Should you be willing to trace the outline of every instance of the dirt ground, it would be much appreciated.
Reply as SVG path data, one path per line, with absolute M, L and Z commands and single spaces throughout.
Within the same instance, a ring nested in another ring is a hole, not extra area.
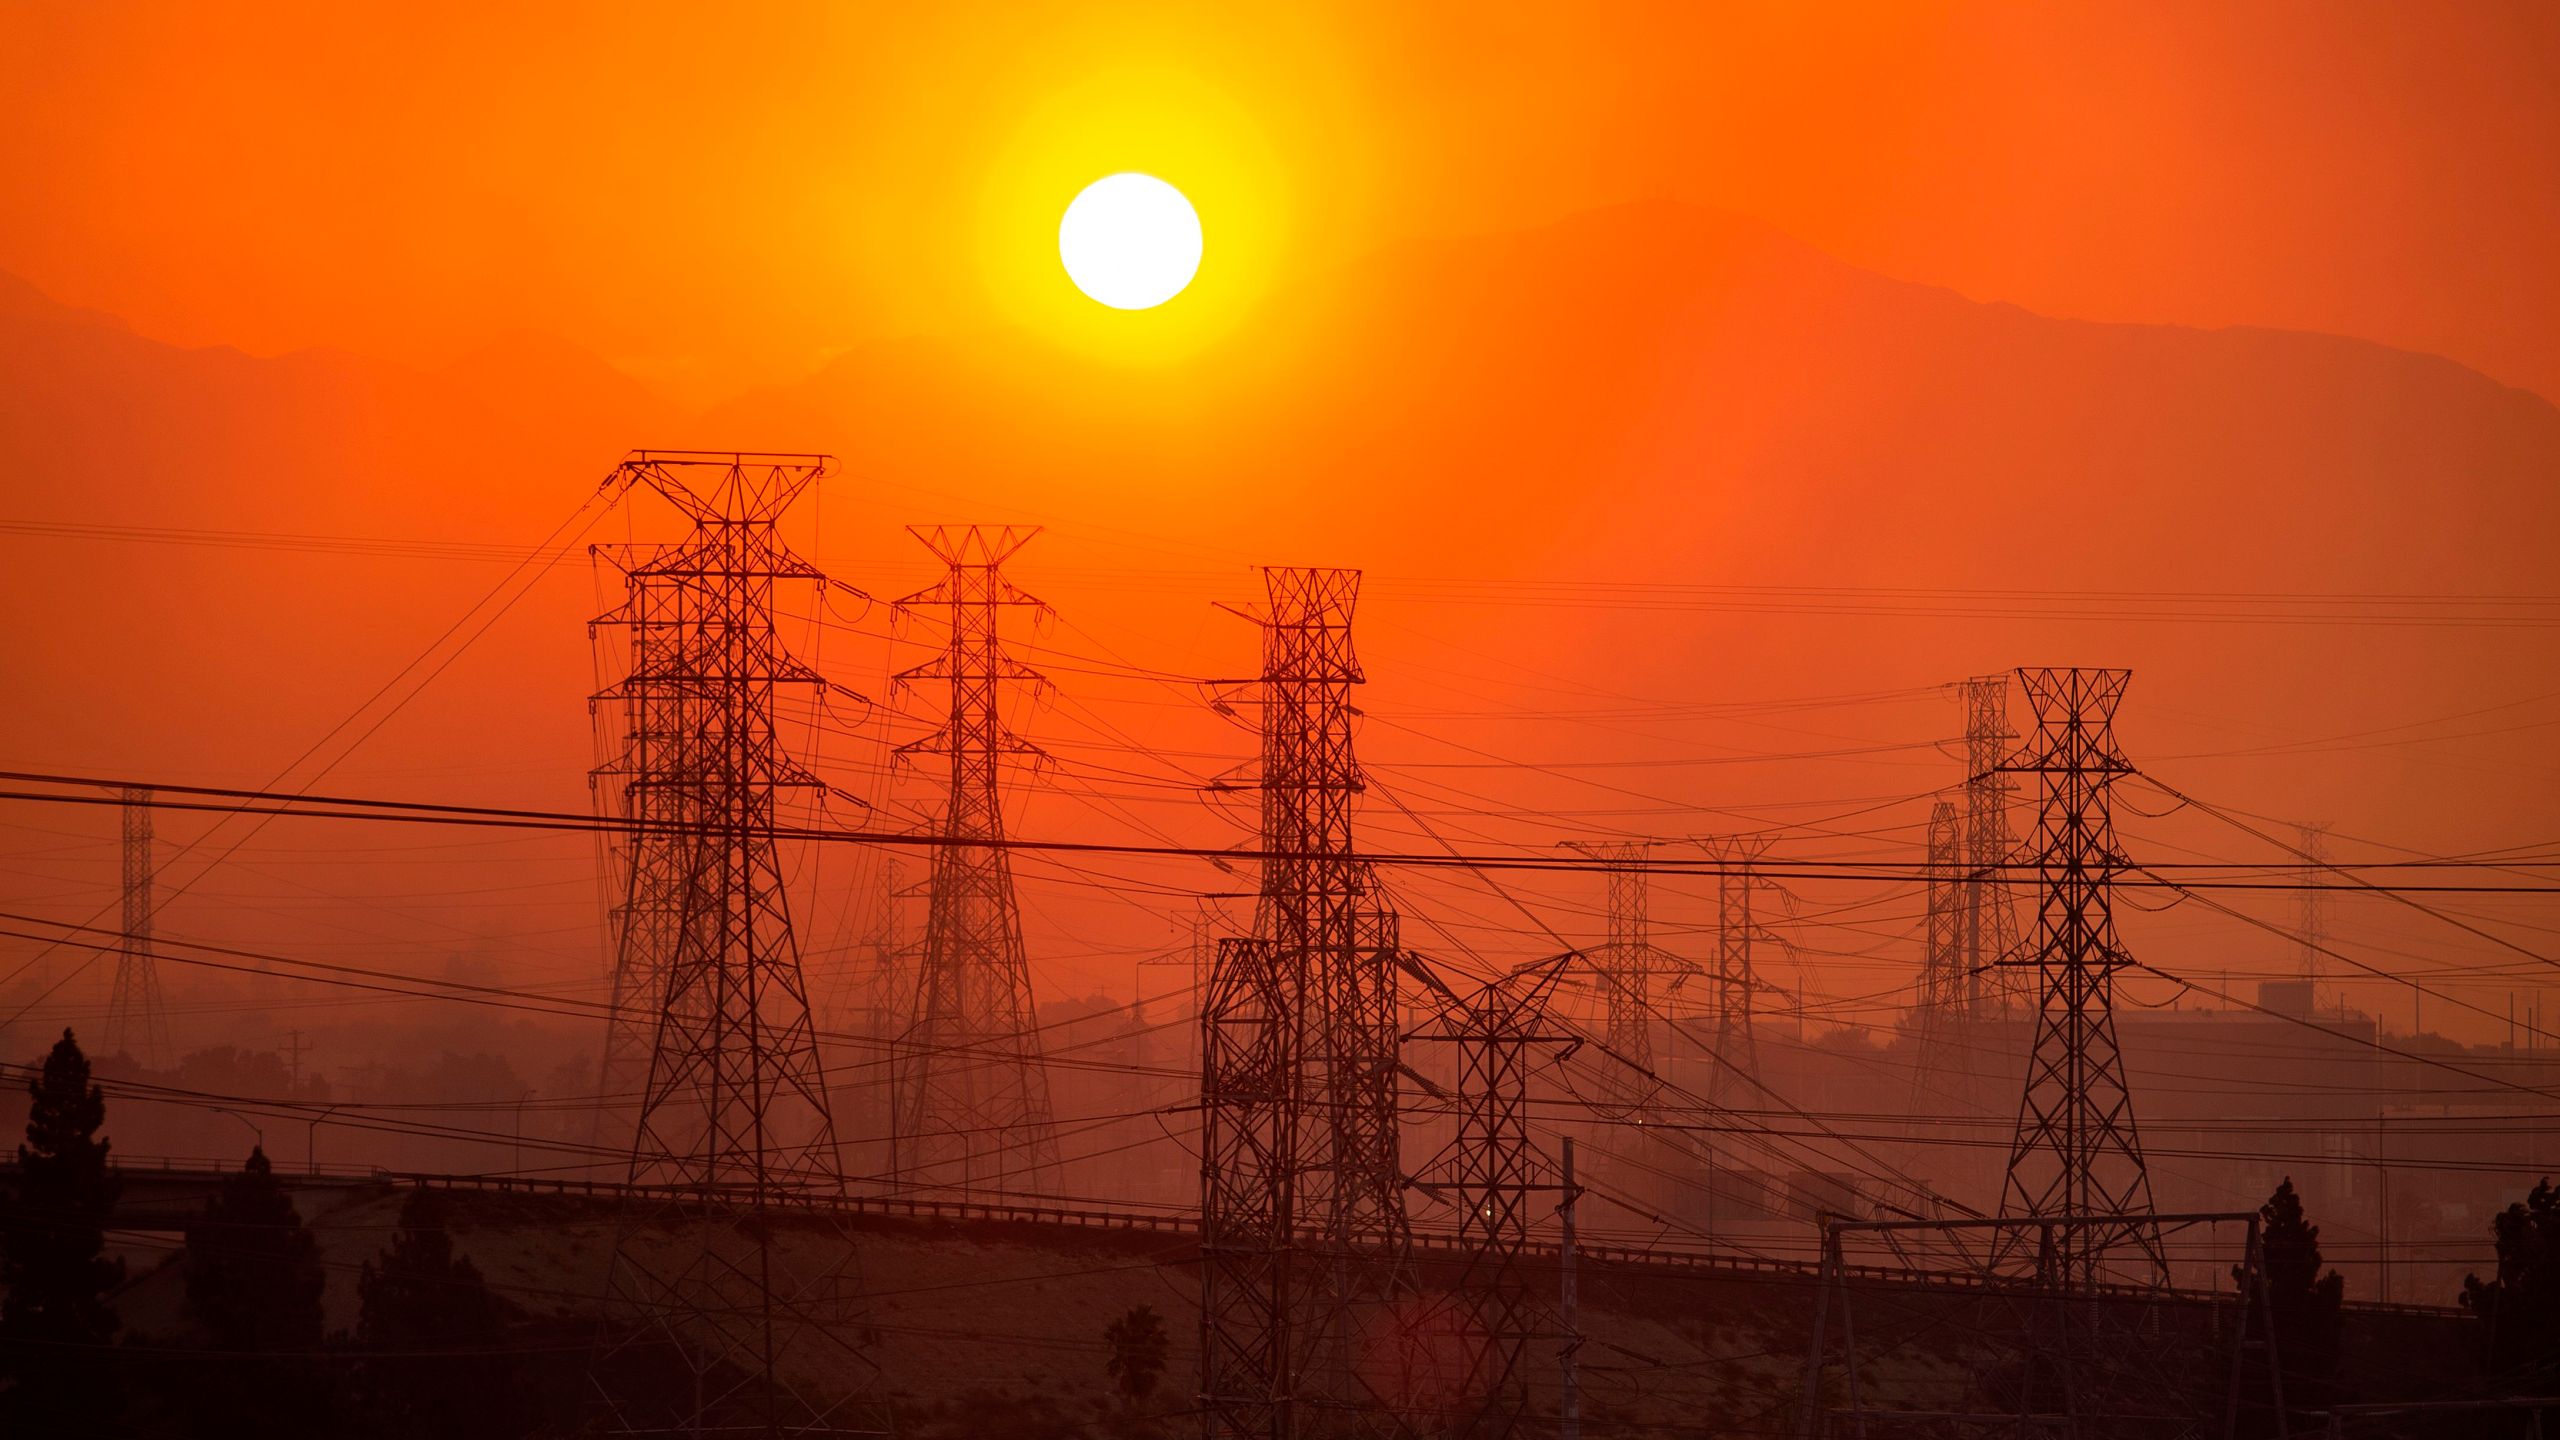
M 1055 1226 L 867 1217 L 846 1227 L 778 1225 L 773 1244 L 780 1284 L 813 1288 L 834 1277 L 855 1301 L 785 1362 L 819 1392 L 858 1387 L 891 1406 L 899 1434 L 912 1437 L 1080 1434 L 1168 1435 L 1188 1429 L 1197 1363 L 1198 1275 L 1194 1242 L 1182 1235 Z M 1816 1287 L 1796 1278 L 1698 1277 L 1586 1262 L 1581 1268 L 1579 1380 L 1587 1429 L 1628 1437 L 1792 1434 L 1798 1420 Z M 447 1216 L 459 1250 L 545 1334 L 576 1335 L 606 1314 L 607 1272 L 618 1239 L 659 1263 L 741 1246 L 736 1234 L 706 1237 L 690 1225 L 637 1224 L 592 1201 L 461 1192 L 451 1195 Z M 1930 1406 L 1960 1402 L 1994 1351 L 1998 1317 L 1959 1296 L 1880 1290 L 1855 1297 L 1862 1393 L 1870 1404 Z M 355 1325 L 359 1267 L 388 1243 L 403 1197 L 390 1187 L 302 1194 L 327 1267 L 326 1320 L 333 1332 Z M 2458 1321 L 2374 1314 L 2351 1323 L 2348 1369 L 2421 1376 L 2460 1369 L 2469 1350 Z M 187 1343 L 182 1262 L 170 1235 L 129 1250 L 131 1277 L 118 1302 L 130 1332 Z M 1107 1371 L 1106 1326 L 1141 1305 L 1156 1310 L 1172 1343 L 1162 1382 L 1143 1404 L 1124 1406 Z M 1556 1347 L 1541 1342 L 1528 1353 L 1530 1413 L 1552 1416 L 1561 1399 Z M 2203 1306 L 2144 1323 L 2203 1354 L 2216 1339 Z M 1836 1363 L 1821 1378 L 1826 1397 L 1839 1399 L 1845 1376 Z

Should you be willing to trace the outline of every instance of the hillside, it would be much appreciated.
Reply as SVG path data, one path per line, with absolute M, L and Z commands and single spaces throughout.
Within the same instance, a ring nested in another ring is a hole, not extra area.
M 1180 1431 L 1197 1375 L 1198 1274 L 1193 1242 L 1182 1237 L 1023 1223 L 933 1222 L 872 1217 L 851 1234 L 878 1394 L 894 1406 L 896 1432 L 928 1439 Z M 1583 1411 L 1587 1424 L 1630 1436 L 1792 1434 L 1817 1291 L 1802 1278 L 1670 1275 L 1585 1258 L 1580 1268 Z M 595 1335 L 616 1223 L 611 1211 L 570 1199 L 460 1194 L 447 1213 L 458 1247 L 558 1350 L 541 1358 L 559 1389 L 577 1391 L 577 1348 Z M 1876 1408 L 1962 1406 L 1969 1372 L 1996 1378 L 2033 1306 L 1865 1284 L 1853 1290 L 1865 1400 Z M 2351 1316 L 2345 1340 L 2354 1394 L 2396 1399 L 2458 1390 L 2473 1354 L 2466 1322 L 2445 1316 L 2364 1311 Z M 381 1245 L 398 1214 L 400 1196 L 388 1187 L 319 1203 L 304 1192 L 328 1271 L 327 1317 L 333 1330 L 353 1323 L 357 1270 Z M 1140 1304 L 1162 1315 L 1172 1344 L 1161 1387 L 1134 1415 L 1119 1410 L 1111 1393 L 1102 1330 Z M 2148 1312 L 2145 1333 L 2183 1337 L 2199 1359 L 2192 1371 L 2153 1377 L 2142 1404 L 2219 1408 L 2215 1316 L 2190 1303 Z M 117 1308 L 145 1343 L 185 1338 L 182 1258 L 152 1269 L 140 1263 Z M 793 1231 L 780 1246 L 800 1274 L 839 1264 L 831 1242 Z M 1552 1415 L 1557 1397 L 1552 1344 L 1531 1345 L 1531 1405 Z M 679 1227 L 649 1227 L 662 1244 L 684 1244 Z M 1530 1284 L 1552 1284 L 1552 1271 L 1532 1265 Z

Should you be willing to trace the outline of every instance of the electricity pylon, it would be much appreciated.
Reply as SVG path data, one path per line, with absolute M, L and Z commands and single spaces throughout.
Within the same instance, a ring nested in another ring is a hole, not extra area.
M 2302 822 L 2296 825 L 2299 841 L 2298 850 L 2303 860 L 2301 888 L 2298 892 L 2297 928 L 2299 937 L 2299 967 L 2301 980 L 2317 985 L 2325 956 L 2325 919 L 2321 885 L 2327 868 L 2326 838 L 2331 828 L 2327 822 Z M 2313 1009 L 2317 1007 L 2316 992 L 2312 999 Z
M 1141 1005 L 1135 1018 L 1145 1034 L 1146 1018 L 1142 1008 L 1147 987 L 1144 972 L 1150 969 L 1179 971 L 1187 976 L 1188 986 L 1176 997 L 1189 1011 L 1184 1036 L 1184 1063 L 1187 1074 L 1197 1077 L 1199 1021 L 1212 971 L 1222 918 L 1214 898 L 1198 897 L 1182 931 L 1185 937 L 1180 944 L 1137 961 L 1137 995 Z M 1168 1080 L 1167 1084 L 1189 1087 L 1189 1080 Z
M 633 889 L 650 908 L 648 924 L 623 923 L 622 944 L 663 950 L 623 955 L 617 991 L 648 993 L 656 1016 L 630 1151 L 631 1198 L 618 1229 L 605 1292 L 614 1336 L 593 1374 L 621 1434 L 780 1436 L 869 1434 L 859 1396 L 868 1381 L 850 1236 L 824 1206 L 843 1195 L 844 1177 L 775 834 L 782 793 L 819 784 L 783 747 L 774 706 L 778 692 L 824 685 L 777 637 L 774 598 L 781 584 L 823 585 L 824 577 L 783 543 L 777 527 L 792 502 L 833 467 L 827 456 L 635 452 L 616 472 L 617 486 L 651 488 L 693 524 L 687 537 L 628 557 L 629 606 L 612 621 L 632 627 L 632 672 L 607 693 L 630 711 L 633 746 L 623 784 L 634 843 Z M 640 874 L 647 840 L 664 831 L 680 840 L 651 862 L 668 868 Z
M 1718 917 L 1716 958 L 1711 970 L 1709 1039 L 1716 1064 L 1708 1089 L 1709 1100 L 1720 1102 L 1754 1088 L 1759 1074 L 1756 1032 L 1758 994 L 1771 987 L 1758 977 L 1754 954 L 1757 943 L 1777 940 L 1776 933 L 1758 920 L 1754 900 L 1759 891 L 1776 889 L 1754 869 L 1771 845 L 1763 836 L 1708 837 L 1699 842 L 1718 865 Z
M 875 909 L 861 947 L 869 962 L 868 973 L 862 977 L 862 1032 L 878 1046 L 882 1055 L 888 1054 L 896 1036 L 905 1028 L 901 1010 L 908 996 L 901 993 L 900 975 L 905 952 L 898 921 L 897 901 L 901 893 L 902 865 L 894 855 L 881 860 L 876 888 Z M 894 1079 L 878 1088 L 887 1092 L 894 1084 Z
M 1680 989 L 1699 967 L 1652 942 L 1649 911 L 1649 876 L 1642 863 L 1659 842 L 1599 843 L 1567 841 L 1566 845 L 1603 864 L 1607 880 L 1607 940 L 1587 956 L 1603 990 L 1606 1044 L 1615 1062 L 1606 1069 L 1610 1103 L 1631 1114 L 1650 1104 L 1660 1088 L 1652 1038 L 1657 1014 L 1654 982 L 1658 976 L 1667 980 L 1661 992 L 1666 996 Z
M 2041 1007 L 2003 1188 L 2002 1216 L 2125 1217 L 2124 1228 L 2072 1227 L 2057 1278 L 2079 1286 L 2098 1281 L 2105 1256 L 2129 1242 L 2150 1260 L 2152 1281 L 2165 1276 L 2165 1259 L 2149 1219 L 2154 1204 L 2113 1013 L 2114 976 L 2131 961 L 2117 937 L 2112 915 L 2112 880 L 2127 864 L 2116 844 L 2110 795 L 2114 783 L 2132 769 L 2113 738 L 2113 719 L 2130 676 L 2125 670 L 2047 668 L 2018 671 L 2034 712 L 2035 732 L 2002 769 L 2035 777 L 2039 805 L 2031 849 L 2040 892 L 2034 933 L 2014 965 L 2033 967 L 2040 985 Z
M 896 1122 L 897 1042 L 905 1027 L 901 1016 L 913 988 L 901 978 L 913 974 L 898 918 L 903 866 L 895 855 L 873 855 L 856 888 L 870 893 L 864 916 L 846 948 L 848 960 L 833 980 L 834 994 L 818 1011 L 822 1024 L 833 1016 L 837 1027 L 855 1038 L 861 1059 L 830 1071 L 835 1099 L 833 1111 L 840 1133 L 865 1137 L 861 1142 L 846 1140 L 848 1174 L 888 1178 L 896 1169 L 891 1151 Z
M 123 925 L 102 1053 L 124 1053 L 155 1069 L 169 1052 L 166 1018 L 154 951 L 155 895 L 155 862 L 151 790 L 127 787 L 121 791 Z
M 1976 1016 L 2008 1012 L 2035 1000 L 2026 988 L 2027 972 L 2002 965 L 2017 945 L 2016 915 L 2006 877 L 2013 850 L 2006 809 L 2013 786 L 2002 767 L 2013 736 L 2006 719 L 2007 676 L 1991 675 L 1967 679 L 1959 686 L 1966 713 L 1966 761 L 1963 886 L 1960 903 L 1960 961 L 1967 979 L 1967 1008 Z
M 1040 754 L 1003 724 L 999 693 L 1008 684 L 1039 684 L 1041 676 L 1006 653 L 998 626 L 1005 608 L 1046 608 L 1003 576 L 1001 565 L 1038 533 L 1036 527 L 933 526 L 909 530 L 948 567 L 942 582 L 899 601 L 902 611 L 931 606 L 947 614 L 947 646 L 937 659 L 901 673 L 900 685 L 935 679 L 947 684 L 947 711 L 934 733 L 901 748 L 900 756 L 939 755 L 947 762 L 945 810 L 927 884 L 929 912 L 913 1003 L 898 1051 L 901 1066 L 895 1164 L 901 1177 L 914 1184 L 976 1190 L 1030 1189 L 1056 1161 L 1049 1090 L 1034 1026 L 1034 1002 L 1000 805 L 1004 758 Z
M 628 1152 L 637 1131 L 640 1102 L 648 1082 L 670 965 L 678 948 L 688 883 L 712 841 L 696 812 L 699 798 L 690 780 L 712 728 L 704 714 L 714 697 L 684 681 L 688 575 L 657 563 L 662 547 L 599 545 L 591 550 L 597 562 L 621 571 L 624 599 L 588 626 L 602 686 L 589 700 L 599 757 L 588 779 L 596 810 L 614 826 L 604 838 L 603 855 L 614 892 L 609 913 L 613 957 L 595 1120 L 598 1147 Z
M 1260 776 L 1262 875 L 1253 935 L 1219 941 L 1202 1014 L 1202 1401 L 1206 1434 L 1284 1439 L 1390 1429 L 1393 1382 L 1362 1370 L 1363 1333 L 1409 1283 L 1396 1093 L 1401 1064 L 1395 977 L 1401 960 L 1396 920 L 1352 842 L 1352 809 L 1364 786 L 1354 747 L 1350 688 L 1363 680 L 1350 637 L 1360 572 L 1345 569 L 1267 568 L 1268 610 L 1232 607 L 1262 628 Z
M 1552 1272 L 1530 1256 L 1530 1233 L 1539 1197 L 1563 1195 L 1563 1176 L 1534 1143 L 1529 1132 L 1529 1083 L 1535 1069 L 1567 1060 L 1582 1040 L 1549 1017 L 1549 999 L 1574 956 L 1570 953 L 1520 967 L 1463 996 L 1417 966 L 1441 1002 L 1429 1035 L 1455 1045 L 1457 1134 L 1417 1185 L 1452 1206 L 1460 1256 L 1457 1271 L 1428 1329 L 1438 1365 L 1414 1400 L 1429 1433 L 1488 1440 L 1511 1436 L 1529 1414 L 1530 1354 L 1537 1345 L 1564 1341 L 1566 1326 L 1548 1299 Z
M 1963 1023 L 1972 1013 L 1975 982 L 1967 968 L 1963 949 L 1968 890 L 1962 854 L 1963 828 L 1955 803 L 1942 799 L 1933 805 L 1927 829 L 1924 953 L 1915 1018 L 1916 1058 L 1913 1087 L 1914 1109 L 1923 1114 L 1935 1113 L 1967 1098 L 1974 1069 L 1967 1056 Z

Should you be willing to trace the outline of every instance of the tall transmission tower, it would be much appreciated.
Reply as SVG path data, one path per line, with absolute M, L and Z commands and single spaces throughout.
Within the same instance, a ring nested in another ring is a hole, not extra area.
M 607 1310 L 619 1333 L 594 1374 L 622 1433 L 695 1436 L 857 1435 L 858 1396 L 870 1373 L 860 1351 L 850 1237 L 809 1204 L 842 1195 L 844 1178 L 775 834 L 782 793 L 819 784 L 780 743 L 775 704 L 786 688 L 815 693 L 824 682 L 786 650 L 775 629 L 775 591 L 784 584 L 823 585 L 823 576 L 782 542 L 777 526 L 793 501 L 833 468 L 825 456 L 635 452 L 617 471 L 618 487 L 648 486 L 693 524 L 686 538 L 632 557 L 628 569 L 633 672 L 611 692 L 635 713 L 628 789 L 636 842 L 669 827 L 683 839 L 667 853 L 670 875 L 632 876 L 633 890 L 664 880 L 662 925 L 621 927 L 625 946 L 664 944 L 663 952 L 625 956 L 618 969 L 653 997 L 656 1015 L 627 1170 L 635 1192 L 617 1235 L 607 1283 Z M 660 1354 L 680 1358 L 683 1380 L 671 1384 Z
M 2327 867 L 2326 839 L 2331 827 L 2327 822 L 2301 822 L 2296 827 L 2299 839 L 2298 849 L 2303 859 L 2302 885 L 2298 892 L 2297 928 L 2299 936 L 2299 978 L 2317 987 L 2326 948 L 2325 919 L 2321 882 Z
M 1968 1008 L 1977 1016 L 2007 1012 L 2034 1000 L 2024 991 L 2025 971 L 2003 965 L 2017 944 L 2016 915 L 2005 876 L 2014 851 L 2006 810 L 2014 787 L 2002 769 L 2013 734 L 2007 723 L 2007 676 L 1991 675 L 1966 679 L 1959 687 L 1966 715 L 1967 780 L 1965 785 L 1964 886 L 1961 901 L 1961 964 L 1968 979 Z
M 886 1050 L 905 1027 L 901 1012 L 910 995 L 901 993 L 899 980 L 904 952 L 897 911 L 903 868 L 896 856 L 882 858 L 876 883 L 875 909 L 861 947 L 870 967 L 863 977 L 860 1002 L 862 1033 Z
M 906 1072 L 899 1086 L 896 1168 L 903 1180 L 970 1191 L 1033 1180 L 1056 1161 L 1048 1085 L 1033 1026 L 1034 1005 L 1002 816 L 1000 786 L 1004 757 L 1041 753 L 1007 729 L 998 712 L 999 692 L 1007 684 L 1037 684 L 1042 677 L 1004 652 L 998 621 L 1004 608 L 1046 609 L 1003 576 L 1001 565 L 1038 534 L 1036 527 L 934 526 L 910 530 L 948 569 L 941 583 L 900 600 L 901 610 L 929 605 L 947 611 L 947 646 L 937 659 L 901 673 L 898 682 L 946 681 L 948 709 L 936 732 L 901 749 L 901 755 L 935 754 L 948 761 L 946 805 L 928 883 L 929 915 L 913 1004 L 897 1055 Z
M 1406 1283 L 1407 1234 L 1398 1146 L 1396 1087 L 1401 1064 L 1395 978 L 1401 959 L 1396 921 L 1352 844 L 1352 808 L 1364 785 L 1354 748 L 1351 687 L 1363 681 L 1350 638 L 1360 576 L 1350 569 L 1267 568 L 1268 611 L 1237 610 L 1263 629 L 1261 883 L 1253 936 L 1220 940 L 1202 1014 L 1202 1398 L 1207 1435 L 1290 1437 L 1358 1433 L 1380 1425 L 1378 1401 L 1397 1387 L 1360 1367 L 1362 1329 Z
M 589 783 L 599 815 L 618 824 L 604 841 L 604 858 L 619 887 L 609 908 L 613 953 L 609 1007 L 602 1047 L 595 1139 L 599 1146 L 628 1150 L 637 1131 L 641 1097 L 648 1086 L 661 1009 L 679 940 L 690 879 L 714 842 L 698 811 L 698 788 L 691 783 L 711 728 L 704 711 L 716 701 L 702 686 L 685 683 L 689 577 L 677 568 L 659 566 L 659 547 L 599 546 L 592 551 L 598 562 L 621 570 L 624 592 L 621 604 L 588 626 L 603 686 L 589 699 L 600 757 Z M 620 641 L 619 655 L 608 654 L 611 639 Z
M 1458 1134 L 1419 1184 L 1452 1206 L 1461 1258 L 1433 1335 L 1440 1363 L 1418 1404 L 1436 1419 L 1434 1434 L 1499 1440 L 1512 1434 L 1528 1416 L 1531 1351 L 1565 1340 L 1565 1326 L 1548 1298 L 1553 1272 L 1530 1256 L 1530 1234 L 1539 1197 L 1563 1194 L 1563 1176 L 1537 1149 L 1529 1134 L 1529 1080 L 1541 1062 L 1562 1063 L 1580 1045 L 1580 1036 L 1550 1022 L 1548 1002 L 1573 953 L 1521 967 L 1462 997 L 1431 977 L 1442 999 L 1437 1038 L 1453 1043 L 1457 1057 Z
M 845 948 L 850 963 L 839 966 L 833 978 L 834 993 L 818 1010 L 819 1021 L 856 1035 L 870 1056 L 892 1059 L 903 1028 L 903 1008 L 912 998 L 912 987 L 900 977 L 911 976 L 899 922 L 902 865 L 895 855 L 874 854 L 855 866 L 849 889 L 869 894 L 862 919 Z M 845 1140 L 846 1168 L 854 1176 L 887 1176 L 894 1171 L 897 1066 L 874 1063 L 839 1068 L 831 1072 L 834 1100 L 832 1112 L 840 1134 L 865 1138 Z
M 1138 996 L 1143 1003 L 1146 989 L 1145 972 L 1150 969 L 1179 971 L 1187 975 L 1188 986 L 1169 998 L 1190 1009 L 1185 1019 L 1183 1064 L 1186 1074 L 1196 1078 L 1198 1061 L 1199 1019 L 1214 966 L 1219 927 L 1224 921 L 1215 899 L 1205 896 L 1195 898 L 1192 911 L 1180 929 L 1185 938 L 1179 945 L 1136 961 Z M 1168 1079 L 1165 1085 L 1188 1090 L 1192 1080 Z M 1146 1022 L 1143 1007 L 1135 1013 L 1141 1024 Z
M 1927 829 L 1925 949 L 1916 1012 L 1918 1061 L 1914 1077 L 1914 1109 L 1933 1114 L 1965 1087 L 1971 1071 L 1958 1032 L 1971 1011 L 1975 990 L 1963 950 L 1968 884 L 1962 849 L 1965 834 L 1956 804 L 1942 799 L 1933 805 Z
M 1756 1012 L 1759 994 L 1768 987 L 1758 976 L 1754 957 L 1755 943 L 1776 937 L 1755 915 L 1755 895 L 1771 885 L 1753 870 L 1770 847 L 1766 836 L 1738 836 L 1706 839 L 1700 842 L 1719 866 L 1717 946 L 1710 993 L 1710 1042 L 1717 1062 L 1708 1090 L 1710 1100 L 1720 1100 L 1750 1086 L 1759 1074 L 1756 1033 Z
M 2035 931 L 2017 965 L 2033 965 L 2040 983 L 2041 1007 L 2003 1189 L 2002 1216 L 2127 1217 L 2123 1228 L 2073 1226 L 2057 1279 L 2078 1285 L 2098 1281 L 2107 1254 L 2130 1242 L 2150 1260 L 2153 1281 L 2165 1276 L 2147 1173 L 2113 1012 L 2114 975 L 2131 961 L 2115 934 L 2111 881 L 2127 865 L 2115 842 L 2111 788 L 2131 767 L 2113 738 L 2113 720 L 2130 676 L 2126 670 L 2043 668 L 2018 672 L 2035 715 L 2035 732 L 2003 769 L 2037 777 L 2037 826 L 2032 846 L 2040 892 Z
M 1603 863 L 1607 882 L 1607 940 L 1590 956 L 1604 992 L 1606 1046 L 1619 1063 L 1607 1067 L 1609 1101 L 1621 1108 L 1633 1111 L 1651 1103 L 1659 1087 L 1653 1043 L 1656 1014 L 1655 978 L 1666 977 L 1665 994 L 1678 990 L 1698 967 L 1652 942 L 1649 911 L 1649 876 L 1642 863 L 1659 841 L 1602 844 L 1568 841 L 1567 846 Z
M 106 1027 L 106 1053 L 125 1053 L 154 1068 L 169 1052 L 166 1018 L 154 952 L 155 864 L 151 790 L 129 787 L 121 790 L 123 918 L 122 935 Z

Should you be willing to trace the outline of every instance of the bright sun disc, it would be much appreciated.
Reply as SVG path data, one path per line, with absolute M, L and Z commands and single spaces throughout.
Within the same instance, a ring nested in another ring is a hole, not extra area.
M 1144 310 L 1163 304 L 1186 288 L 1197 272 L 1204 246 L 1198 214 L 1177 188 L 1153 176 L 1129 172 L 1107 176 L 1088 185 L 1069 205 L 1059 225 L 1059 253 L 1070 278 L 1084 294 L 1105 305 L 1124 310 Z

